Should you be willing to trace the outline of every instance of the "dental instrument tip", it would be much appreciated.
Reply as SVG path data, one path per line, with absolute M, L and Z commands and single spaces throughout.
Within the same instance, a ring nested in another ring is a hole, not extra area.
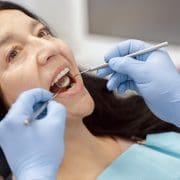
M 85 70 L 79 73 L 82 74 L 88 72 L 89 72 L 90 69 L 89 68 Z
M 77 73 L 79 74 L 74 75 L 74 78 L 80 75 L 81 75 L 81 73 Z
M 89 68 L 85 70 L 80 72 L 81 73 L 79 73 L 75 75 L 74 76 L 74 77 L 78 76 L 87 72 L 89 72 L 90 69 Z

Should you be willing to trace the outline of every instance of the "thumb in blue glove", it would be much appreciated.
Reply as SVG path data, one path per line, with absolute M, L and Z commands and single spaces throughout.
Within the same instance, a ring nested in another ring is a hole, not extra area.
M 118 93 L 122 93 L 129 89 L 135 90 L 137 92 L 143 97 L 146 103 L 153 113 L 163 120 L 176 124 L 178 126 L 180 126 L 180 113 L 179 109 L 180 105 L 180 79 L 179 74 L 169 56 L 166 52 L 162 50 L 158 50 L 153 52 L 138 56 L 136 58 L 122 57 L 132 53 L 151 46 L 151 45 L 139 40 L 129 40 L 121 43 L 109 53 L 105 56 L 105 60 L 109 63 L 109 67 L 105 69 L 99 70 L 98 73 L 101 76 L 105 76 L 111 73 L 112 75 L 108 82 L 107 86 L 109 90 L 113 90 L 117 89 Z
M 60 104 L 54 101 L 50 101 L 47 108 L 47 114 L 43 118 L 33 121 L 29 126 L 25 126 L 23 123 L 25 119 L 31 115 L 33 111 L 33 108 L 37 103 L 49 100 L 53 95 L 49 92 L 39 88 L 23 92 L 17 100 L 13 105 L 5 117 L 0 123 L 0 144 L 4 152 L 8 162 L 14 174 L 18 180 L 35 179 L 47 179 L 49 180 L 56 179 L 57 172 L 61 162 L 63 158 L 64 150 L 64 131 L 66 115 L 66 111 L 64 107 Z

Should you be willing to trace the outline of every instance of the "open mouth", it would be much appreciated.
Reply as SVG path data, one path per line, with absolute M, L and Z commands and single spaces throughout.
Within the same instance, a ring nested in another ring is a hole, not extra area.
M 72 74 L 70 72 L 69 68 L 66 68 L 58 74 L 51 84 L 50 89 L 51 92 L 55 94 L 59 92 L 60 93 L 67 91 L 75 85 L 75 78 L 73 78 Z

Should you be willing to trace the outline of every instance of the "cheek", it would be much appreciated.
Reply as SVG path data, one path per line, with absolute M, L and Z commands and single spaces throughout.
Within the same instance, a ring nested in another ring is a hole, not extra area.
M 72 51 L 68 45 L 69 44 L 67 44 L 63 41 L 59 39 L 57 41 L 58 45 L 61 49 L 61 53 L 65 58 L 69 60 L 70 64 L 74 67 L 77 67 L 76 61 L 75 60 L 74 55 Z
M 13 77 L 12 73 L 11 76 L 7 76 L 3 81 L 1 84 L 1 88 L 4 96 L 5 101 L 9 107 L 12 103 L 14 103 L 17 97 L 24 91 L 32 88 L 36 86 L 34 84 L 35 80 L 32 81 L 29 76 L 23 75 L 18 75 L 18 73 L 16 73 Z

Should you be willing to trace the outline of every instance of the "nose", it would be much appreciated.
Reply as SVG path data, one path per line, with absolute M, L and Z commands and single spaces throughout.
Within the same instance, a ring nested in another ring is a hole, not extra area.
M 61 53 L 61 51 L 59 45 L 57 45 L 54 41 L 47 39 L 35 37 L 31 37 L 31 42 L 30 44 L 32 45 L 33 53 L 35 54 L 37 62 L 39 65 L 43 65 L 47 63 L 47 61 L 49 61 L 51 57 L 56 56 L 56 55 Z

